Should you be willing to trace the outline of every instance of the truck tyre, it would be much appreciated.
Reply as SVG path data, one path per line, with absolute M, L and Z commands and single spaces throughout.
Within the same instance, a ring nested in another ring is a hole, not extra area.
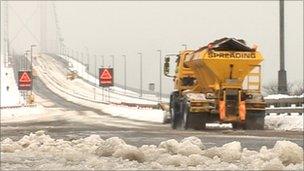
M 253 130 L 262 130 L 264 129 L 264 125 L 265 111 L 247 111 L 246 117 L 246 121 L 244 125 L 244 129 Z
M 235 129 L 243 129 L 244 127 L 244 123 L 232 123 L 232 128 Z
M 171 127 L 174 129 L 180 128 L 181 126 L 181 117 L 180 106 L 178 98 L 179 98 L 178 96 L 178 92 L 172 92 L 170 96 L 170 109 L 171 123 Z
M 189 107 L 190 109 L 189 104 L 185 103 L 183 103 L 183 107 L 182 124 L 182 128 L 186 130 L 188 129 L 192 129 L 199 130 L 204 129 L 206 128 L 207 116 L 209 116 L 205 113 L 194 113 L 190 112 Z

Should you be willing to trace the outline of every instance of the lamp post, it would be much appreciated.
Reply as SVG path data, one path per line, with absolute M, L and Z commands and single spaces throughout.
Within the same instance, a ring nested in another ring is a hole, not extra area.
M 122 55 L 124 58 L 124 85 L 125 95 L 126 93 L 126 71 L 127 73 L 126 68 L 126 55 Z
M 31 50 L 26 50 L 25 55 L 25 70 L 29 69 L 28 68 L 28 64 L 27 66 L 28 62 L 28 54 L 30 51 Z
M 142 53 L 141 52 L 137 53 L 140 55 L 140 97 L 142 97 L 142 90 L 143 92 L 142 87 Z
M 102 65 L 103 68 L 104 66 L 104 55 L 101 55 Z
M 75 50 L 71 49 L 71 55 L 72 59 L 76 59 L 74 57 L 74 51 Z
M 187 50 L 187 44 L 183 44 L 181 45 L 185 47 L 185 50 Z
M 24 59 L 26 58 L 26 51 L 24 52 L 24 58 L 22 60 L 25 61 L 23 62 L 23 65 L 21 65 L 23 70 L 25 70 L 26 63 L 25 64 L 26 60 L 23 60 Z M 20 60 L 20 61 L 22 61 Z M 22 63 L 22 62 L 21 63 Z
M 94 101 L 96 98 L 96 85 L 97 87 L 96 78 L 96 68 L 97 62 L 96 61 L 97 55 L 94 55 L 94 61 L 95 65 L 94 70 L 94 80 L 95 84 L 94 91 Z
M 115 61 L 114 55 L 110 55 L 110 56 L 112 59 L 112 65 L 113 71 L 115 74 L 115 69 L 114 66 L 115 64 L 114 59 Z M 114 82 L 115 77 L 114 76 L 113 81 L 114 83 L 115 81 Z
M 112 67 L 114 71 L 114 55 L 110 55 L 110 56 L 112 60 Z
M 31 45 L 31 64 L 30 69 L 32 73 L 33 63 L 33 48 L 37 46 L 35 45 Z
M 280 20 L 280 27 L 279 25 L 280 31 L 280 52 L 280 69 L 278 72 L 278 92 L 281 94 L 286 94 L 288 93 L 287 88 L 287 79 L 285 67 L 285 55 L 284 34 L 284 0 L 280 0 L 279 2 L 280 12 L 279 10 Z
M 30 67 L 31 73 L 33 76 L 33 48 L 37 46 L 35 45 L 31 45 L 31 66 Z M 34 85 L 34 78 L 32 81 L 32 89 Z M 32 91 L 31 89 L 31 93 L 32 95 Z
M 157 50 L 159 53 L 159 101 L 161 101 L 162 95 L 162 59 L 161 61 L 162 57 L 161 59 L 162 53 L 162 51 L 161 50 Z
M 94 70 L 94 75 L 95 81 L 94 80 L 95 83 L 95 87 L 97 85 L 96 80 L 96 70 L 97 66 L 97 62 L 96 58 L 97 60 L 97 55 L 94 55 L 94 61 L 95 65 Z
M 77 62 L 79 62 L 79 52 L 77 50 L 76 53 Z

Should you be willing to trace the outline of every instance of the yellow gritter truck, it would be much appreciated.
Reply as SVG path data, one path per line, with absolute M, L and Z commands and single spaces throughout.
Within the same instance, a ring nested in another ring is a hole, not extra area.
M 165 75 L 173 78 L 174 84 L 174 90 L 170 96 L 170 102 L 169 109 L 172 129 L 206 129 L 206 123 L 218 122 L 221 123 L 232 123 L 233 128 L 254 129 L 264 129 L 265 108 L 266 104 L 260 91 L 261 83 L 261 69 L 260 64 L 263 58 L 260 52 L 258 52 L 256 47 L 251 48 L 246 45 L 244 40 L 232 38 L 223 38 L 210 43 L 208 45 L 196 50 L 186 50 L 182 51 L 177 55 L 169 55 L 165 57 L 164 70 Z M 174 74 L 170 74 L 170 58 L 175 57 L 176 66 Z

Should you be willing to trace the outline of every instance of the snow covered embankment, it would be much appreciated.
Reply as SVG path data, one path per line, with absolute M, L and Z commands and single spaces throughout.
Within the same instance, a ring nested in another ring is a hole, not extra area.
M 283 130 L 302 131 L 303 131 L 303 123 L 304 117 L 303 112 L 301 116 L 297 113 L 291 113 L 289 116 L 287 113 L 278 115 L 275 113 L 270 113 L 270 115 L 266 116 L 265 119 L 265 124 L 267 128 L 268 129 Z M 288 99 L 297 98 L 302 99 L 304 98 L 304 94 L 303 94 L 299 96 L 292 96 L 279 94 L 275 94 L 273 95 L 269 95 L 264 98 L 270 100 L 275 100 L 284 99 L 284 100 Z M 268 109 L 277 108 L 292 108 L 290 109 L 298 108 L 303 109 L 304 106 L 297 106 L 296 108 L 296 104 L 287 104 L 291 106 L 287 107 L 275 107 L 274 105 L 270 105 L 270 108 Z
M 24 104 L 25 101 L 24 100 L 20 94 L 17 85 L 17 83 L 14 77 L 14 72 L 13 68 L 9 68 L 5 67 L 4 66 L 3 56 L 1 56 L 1 98 L 1 107 L 14 106 L 16 106 Z
M 153 145 L 145 145 L 138 147 L 126 144 L 122 139 L 115 137 L 103 140 L 97 135 L 92 135 L 88 137 L 69 141 L 65 141 L 61 139 L 52 139 L 49 135 L 45 135 L 43 131 L 39 131 L 34 134 L 27 135 L 18 141 L 13 141 L 8 138 L 1 142 L 1 169 L 17 170 L 21 169 L 42 170 L 46 169 L 67 170 L 88 170 L 92 169 L 99 170 L 112 170 L 125 169 L 129 170 L 140 169 L 152 169 L 169 170 L 178 169 L 185 170 L 189 169 L 208 170 L 299 170 L 303 170 L 303 148 L 292 142 L 288 141 L 277 141 L 273 148 L 268 149 L 264 146 L 258 151 L 252 151 L 245 148 L 242 149 L 240 142 L 235 141 L 224 145 L 221 147 L 213 147 L 206 150 L 200 139 L 196 137 L 188 137 L 179 142 L 173 139 L 162 142 L 157 146 Z
M 1 111 L 1 122 L 12 121 L 16 121 L 27 120 L 29 116 L 35 116 L 40 114 L 45 111 L 41 105 L 29 106 L 26 107 L 26 102 L 22 96 L 18 89 L 17 82 L 14 76 L 14 72 L 13 68 L 4 66 L 4 58 L 5 57 L 1 56 L 1 93 L 0 92 L 1 100 L 1 105 L 0 103 Z
M 110 114 L 114 116 L 118 116 L 136 120 L 145 121 L 156 122 L 163 123 L 164 112 L 161 110 L 155 110 L 148 108 L 126 107 L 128 106 L 110 104 L 108 105 L 100 103 L 101 99 L 96 99 L 96 101 L 93 100 L 93 93 L 89 91 L 92 86 L 85 82 L 80 79 L 77 79 L 73 81 L 69 81 L 56 66 L 52 61 L 50 57 L 44 54 L 38 61 L 40 65 L 37 68 L 38 75 L 48 88 L 58 95 L 67 100 L 79 104 L 89 107 L 102 110 L 104 112 Z M 81 93 L 88 94 L 92 93 L 89 100 L 83 98 L 83 96 L 78 96 L 80 95 L 75 93 Z M 43 68 L 47 68 L 48 74 L 44 73 L 45 69 Z M 120 96 L 119 98 L 123 98 L 128 99 L 128 97 L 124 97 Z M 102 96 L 99 94 L 99 98 Z M 77 84 L 74 82 L 77 81 Z
M 282 130 L 299 131 L 303 131 L 303 125 L 304 115 L 293 114 L 291 115 L 283 114 L 279 115 L 275 114 L 270 114 L 269 116 L 265 116 L 265 124 L 267 129 Z
M 135 92 L 128 90 L 123 90 L 125 89 L 115 86 L 109 88 L 111 96 L 113 96 L 125 102 L 135 103 L 142 104 L 155 104 L 159 101 L 159 97 L 155 95 L 151 94 L 143 94 L 141 98 L 139 98 L 139 94 Z M 70 57 L 63 55 L 59 55 L 58 53 L 58 56 L 65 60 L 69 62 L 69 70 L 76 70 L 79 76 L 83 79 L 93 84 L 95 84 L 99 82 L 100 81 L 87 72 L 86 66 L 74 59 Z M 162 98 L 162 101 L 164 101 L 168 102 L 170 100 L 167 98 Z M 108 90 L 103 90 L 106 91 Z

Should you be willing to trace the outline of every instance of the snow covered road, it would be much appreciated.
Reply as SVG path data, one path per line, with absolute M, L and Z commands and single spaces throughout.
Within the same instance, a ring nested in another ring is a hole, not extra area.
M 253 130 L 234 130 L 216 127 L 203 131 L 185 130 L 187 131 L 172 130 L 169 125 L 155 122 L 147 122 L 111 116 L 100 109 L 68 100 L 52 91 L 41 78 L 36 78 L 35 82 L 34 91 L 37 96 L 37 102 L 44 107 L 43 114 L 32 116 L 28 116 L 23 120 L 8 120 L 1 123 L 1 169 L 58 169 L 79 169 L 83 170 L 94 169 L 170 169 L 200 169 L 245 169 L 249 170 L 256 169 L 289 169 L 303 170 L 301 161 L 303 154 L 303 131 Z M 194 136 L 198 138 L 191 138 L 190 142 L 185 138 Z M 105 147 L 111 151 L 104 151 Z M 40 131 L 35 134 L 30 134 L 36 131 Z

